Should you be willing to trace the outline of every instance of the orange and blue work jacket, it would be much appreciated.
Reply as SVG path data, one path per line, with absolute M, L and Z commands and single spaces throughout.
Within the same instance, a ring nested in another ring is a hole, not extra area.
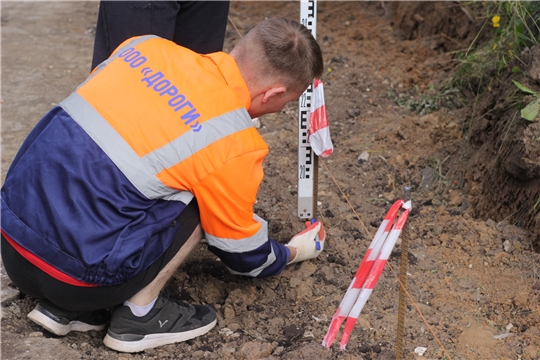
M 69 96 L 43 118 L 29 135 L 10 166 L 2 191 L 2 233 L 19 252 L 38 267 L 60 280 L 79 286 L 112 285 L 122 283 L 146 268 L 164 253 L 171 243 L 178 229 L 174 221 L 194 196 L 199 204 L 201 224 L 210 248 L 234 274 L 263 277 L 278 274 L 285 268 L 290 252 L 285 246 L 268 237 L 268 224 L 252 212 L 257 192 L 263 177 L 263 161 L 269 149 L 255 128 L 247 110 L 251 104 L 249 91 L 233 58 L 223 52 L 200 55 L 154 35 L 128 39 Z

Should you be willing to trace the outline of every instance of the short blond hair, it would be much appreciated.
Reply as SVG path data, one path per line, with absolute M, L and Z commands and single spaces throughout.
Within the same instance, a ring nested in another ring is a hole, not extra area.
M 283 18 L 269 18 L 250 30 L 247 35 L 242 38 L 235 47 L 236 59 L 239 63 L 250 62 L 253 75 L 259 83 L 266 83 L 274 81 L 279 81 L 285 84 L 290 90 L 305 90 L 315 78 L 321 78 L 323 71 L 323 60 L 320 46 L 307 28 L 296 21 Z

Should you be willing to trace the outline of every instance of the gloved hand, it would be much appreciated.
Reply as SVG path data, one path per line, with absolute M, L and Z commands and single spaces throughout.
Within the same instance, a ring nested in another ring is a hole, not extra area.
M 305 223 L 306 229 L 292 237 L 292 238 L 285 246 L 296 248 L 296 255 L 288 264 L 294 263 L 315 258 L 324 250 L 325 231 L 324 226 L 321 222 L 317 221 L 313 224 L 309 221 Z M 320 250 L 317 250 L 317 243 L 316 239 L 317 235 L 320 245 Z

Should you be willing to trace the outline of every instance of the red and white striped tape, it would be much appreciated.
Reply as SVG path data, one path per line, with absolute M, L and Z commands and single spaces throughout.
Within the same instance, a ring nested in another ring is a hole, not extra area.
M 395 218 L 403 203 L 402 199 L 395 202 L 387 213 L 371 242 L 346 293 L 332 319 L 328 330 L 325 336 L 322 344 L 328 348 L 331 346 L 340 328 L 342 323 L 348 315 L 354 304 L 374 263 L 377 258 L 384 243 L 392 227 Z
M 347 344 L 355 324 L 359 315 L 367 301 L 382 272 L 390 254 L 398 238 L 407 219 L 411 206 L 411 201 L 405 202 L 398 200 L 393 205 L 388 212 L 383 220 L 368 249 L 344 297 L 332 319 L 328 330 L 325 336 L 322 344 L 329 349 L 338 333 L 343 321 L 347 318 L 344 331 L 340 343 L 340 348 L 344 351 Z M 394 225 L 394 221 L 400 208 L 405 210 L 399 217 Z
M 314 152 L 317 156 L 326 157 L 330 156 L 333 151 L 333 145 L 330 136 L 330 131 L 324 96 L 323 84 L 319 79 L 315 79 L 313 86 L 313 92 L 310 110 L 309 133 L 310 133 L 309 140 L 311 146 Z

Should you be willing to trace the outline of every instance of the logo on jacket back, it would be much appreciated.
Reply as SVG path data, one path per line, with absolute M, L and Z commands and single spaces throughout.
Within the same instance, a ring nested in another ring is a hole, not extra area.
M 160 71 L 155 71 L 148 67 L 142 67 L 141 72 L 144 76 L 141 81 L 146 82 L 148 87 L 152 89 L 161 96 L 166 96 L 170 97 L 167 103 L 176 112 L 182 110 L 180 118 L 183 123 L 191 128 L 195 132 L 199 132 L 203 127 L 197 120 L 200 116 L 197 110 L 189 100 L 182 94 L 180 94 L 178 89 L 170 80 L 166 79 L 164 74 Z M 123 58 L 124 62 L 128 63 L 131 68 L 140 68 L 148 59 L 133 47 L 130 47 L 117 56 Z

